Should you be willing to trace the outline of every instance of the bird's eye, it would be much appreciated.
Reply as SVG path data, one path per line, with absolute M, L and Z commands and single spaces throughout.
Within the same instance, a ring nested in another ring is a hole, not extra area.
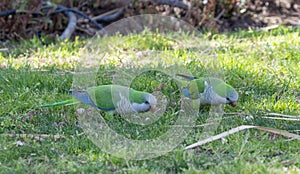
M 226 100 L 230 101 L 230 98 L 227 97 Z
M 147 101 L 143 102 L 146 104 L 149 104 L 149 102 Z

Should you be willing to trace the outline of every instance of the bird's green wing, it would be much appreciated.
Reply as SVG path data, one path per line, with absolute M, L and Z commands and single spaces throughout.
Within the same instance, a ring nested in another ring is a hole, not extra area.
M 121 100 L 121 96 L 126 98 L 127 99 L 129 98 L 130 103 L 142 103 L 144 102 L 146 97 L 149 93 L 141 91 L 134 90 L 134 89 L 123 86 L 115 85 L 101 85 L 103 86 L 94 87 L 87 89 L 88 93 L 95 104 L 101 109 L 106 110 L 110 109 L 114 109 L 115 107 L 116 102 L 120 101 Z
M 98 107 L 103 110 L 114 110 L 115 108 L 112 97 L 112 85 L 101 85 L 103 86 L 92 87 L 87 89 L 87 91 L 90 97 L 97 107 Z

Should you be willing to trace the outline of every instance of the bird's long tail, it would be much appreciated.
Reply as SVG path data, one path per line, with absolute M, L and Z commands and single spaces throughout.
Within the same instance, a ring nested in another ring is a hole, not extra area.
M 72 105 L 80 103 L 80 102 L 73 99 L 69 99 L 71 100 L 60 101 L 62 102 L 57 102 L 49 104 L 44 104 L 36 107 L 36 108 L 47 107 L 59 106 L 66 105 L 64 106 Z
M 184 78 L 188 80 L 193 80 L 198 78 L 194 76 L 190 76 L 181 74 L 177 74 L 175 75 L 183 78 Z

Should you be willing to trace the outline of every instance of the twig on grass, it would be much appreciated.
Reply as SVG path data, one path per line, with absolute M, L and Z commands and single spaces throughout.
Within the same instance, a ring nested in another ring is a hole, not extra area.
M 193 149 L 194 148 L 205 144 L 219 139 L 223 138 L 227 136 L 243 130 L 248 129 L 254 128 L 256 129 L 265 131 L 270 132 L 275 134 L 279 134 L 287 137 L 295 139 L 300 140 L 300 135 L 290 133 L 286 131 L 272 128 L 259 126 L 247 125 L 243 125 L 238 127 L 237 127 L 230 130 L 222 133 L 197 142 L 186 147 L 185 146 L 185 150 Z
M 20 138 L 35 138 L 39 140 L 46 138 L 50 138 L 59 139 L 64 138 L 64 136 L 59 134 L 49 135 L 51 134 L 0 134 L 0 136 L 9 137 L 15 138 L 13 137 Z
M 261 117 L 264 118 L 269 119 L 280 120 L 293 121 L 300 121 L 300 117 L 296 118 L 290 118 L 276 117 Z
M 274 116 L 278 116 L 292 118 L 300 118 L 300 115 L 296 116 L 289 115 L 277 113 L 269 113 L 265 114 L 268 115 L 271 116 L 269 115 Z

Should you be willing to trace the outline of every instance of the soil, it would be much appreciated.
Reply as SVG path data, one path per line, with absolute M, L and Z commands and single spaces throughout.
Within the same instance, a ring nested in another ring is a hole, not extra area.
M 238 29 L 259 28 L 268 26 L 283 25 L 296 26 L 300 27 L 300 0 L 248 0 L 246 6 L 246 12 L 233 16 L 229 18 L 223 18 L 218 22 L 219 26 L 219 31 L 223 32 L 230 31 L 234 31 Z
M 212 29 L 218 32 L 228 32 L 243 29 L 258 29 L 264 27 L 280 25 L 296 26 L 300 28 L 300 0 L 227 0 L 231 3 L 220 7 L 217 3 L 214 9 L 210 10 L 214 10 L 213 15 L 214 21 L 209 15 L 205 22 L 201 21 L 205 12 L 203 9 L 203 5 L 195 5 L 195 0 L 181 0 L 185 3 L 193 7 L 189 11 L 181 9 L 179 11 L 173 10 L 168 6 L 155 7 L 153 1 L 147 0 L 140 0 L 140 4 L 138 4 L 133 8 L 128 7 L 123 17 L 148 13 L 158 13 L 166 15 L 172 15 L 188 22 L 200 29 L 208 30 Z M 124 1 L 121 0 L 119 5 L 118 3 L 113 4 L 109 3 L 106 8 L 104 5 L 104 9 L 115 8 L 125 6 Z M 92 11 L 95 15 L 101 13 L 100 11 Z M 215 3 L 219 0 L 207 0 Z
M 63 4 L 64 6 L 78 9 L 85 14 L 92 18 L 115 10 L 121 8 L 125 7 L 120 17 L 108 22 L 101 22 L 102 25 L 105 26 L 122 18 L 142 14 L 149 14 L 157 13 L 165 15 L 171 15 L 186 21 L 201 30 L 212 30 L 218 32 L 229 32 L 244 29 L 259 29 L 263 27 L 270 28 L 276 27 L 279 25 L 287 25 L 300 27 L 300 0 L 227 0 L 221 1 L 217 0 L 136 0 L 132 1 L 118 0 L 111 0 L 101 1 L 97 0 L 96 2 L 101 2 L 97 8 L 94 7 L 95 4 L 86 2 L 84 5 L 77 5 Z M 32 19 L 32 15 L 16 15 L 12 17 L 6 16 L 0 18 L 0 41 L 13 40 L 20 40 L 20 38 L 31 38 L 35 35 L 40 34 L 49 36 L 49 38 L 54 38 L 63 32 L 68 22 L 68 18 L 60 12 L 58 14 L 35 19 Z M 76 29 L 72 36 L 81 36 L 85 37 L 93 36 L 97 30 L 93 24 L 82 18 L 77 21 Z M 158 2 L 165 2 L 178 3 L 184 4 L 176 8 L 176 5 L 168 5 L 162 4 L 158 5 Z M 35 0 L 31 0 L 38 3 L 41 1 Z M 2 11 L 7 9 L 0 8 Z M 50 17 L 51 23 L 48 22 Z M 203 4 L 204 1 L 208 4 Z

